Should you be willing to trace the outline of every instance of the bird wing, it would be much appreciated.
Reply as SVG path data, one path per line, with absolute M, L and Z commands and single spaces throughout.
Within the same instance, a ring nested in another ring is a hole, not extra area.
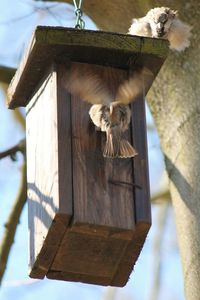
M 79 97 L 81 99 L 90 103 L 91 104 L 99 104 L 108 105 L 112 102 L 112 98 L 108 90 L 105 85 L 101 79 L 98 75 L 91 71 L 86 69 L 85 67 L 80 64 L 77 64 L 72 66 L 68 74 L 67 79 L 65 85 L 69 92 L 74 95 Z
M 135 71 L 134 73 L 129 79 L 125 81 L 119 86 L 116 97 L 116 101 L 122 104 L 126 105 L 136 100 L 138 97 L 145 96 L 145 91 L 150 85 L 153 79 L 153 74 L 150 70 L 145 67 L 144 67 L 139 71 Z

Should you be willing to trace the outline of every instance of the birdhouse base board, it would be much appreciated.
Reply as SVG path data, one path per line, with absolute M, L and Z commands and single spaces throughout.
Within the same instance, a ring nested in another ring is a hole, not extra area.
M 68 223 L 69 225 L 70 216 L 69 216 L 65 214 L 57 213 L 54 219 L 53 220 L 48 232 L 47 236 L 44 241 L 42 246 L 39 251 L 34 262 L 34 254 L 30 256 L 30 272 L 29 276 L 32 278 L 43 279 L 47 273 L 49 269 L 58 250 L 59 246 L 66 231 L 67 227 Z M 35 243 L 35 247 L 36 249 L 36 245 Z
M 50 279 L 88 283 L 92 284 L 116 286 L 122 287 L 126 284 L 129 278 L 130 274 L 143 246 L 145 238 L 149 230 L 150 224 L 139 224 L 134 231 L 128 230 L 123 230 L 106 226 L 101 226 L 85 224 L 71 224 L 66 228 L 64 223 L 60 224 L 54 221 L 50 229 L 41 251 L 39 254 L 30 274 L 30 277 L 43 279 L 45 276 Z M 59 231 L 55 234 L 56 226 L 61 226 Z M 57 234 L 57 240 L 54 239 Z M 51 244 L 54 240 L 55 244 Z

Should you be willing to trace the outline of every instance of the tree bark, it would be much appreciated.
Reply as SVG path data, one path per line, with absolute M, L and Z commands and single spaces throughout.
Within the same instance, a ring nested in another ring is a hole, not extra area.
M 17 228 L 23 208 L 26 202 L 26 194 L 27 190 L 26 185 L 26 163 L 24 162 L 22 166 L 22 170 L 21 181 L 18 193 L 16 199 L 14 203 L 7 221 L 5 225 L 5 229 L 0 245 L 0 262 L 1 260 L 0 269 L 0 286 L 2 281 L 6 268 L 10 251 L 12 246 L 14 242 L 14 238 L 16 233 Z M 20 145 L 23 147 L 25 146 Z
M 168 172 L 170 189 L 173 204 L 175 212 L 179 244 L 182 260 L 184 275 L 185 295 L 188 300 L 199 300 L 200 282 L 200 188 L 199 182 L 200 176 L 200 124 L 199 120 L 200 114 L 200 106 L 199 102 L 200 88 L 200 64 L 199 37 L 198 30 L 200 27 L 199 19 L 200 11 L 200 5 L 198 0 L 182 1 L 178 0 L 174 1 L 151 1 L 139 1 L 126 0 L 106 1 L 88 0 L 84 2 L 84 10 L 95 22 L 100 29 L 121 32 L 126 32 L 133 17 L 143 16 L 149 8 L 157 6 L 167 6 L 179 10 L 181 18 L 193 26 L 192 46 L 183 53 L 179 53 L 171 52 L 150 92 L 148 96 L 149 103 L 160 137 L 161 146 L 165 156 L 166 166 Z
M 0 82 L 7 84 L 10 82 L 15 73 L 16 69 L 8 67 L 2 66 L 0 64 Z
M 199 299 L 200 295 L 200 212 L 200 187 L 199 183 L 200 175 L 200 124 L 199 120 L 200 114 L 200 106 L 199 101 L 200 89 L 199 85 L 200 75 L 200 66 L 199 37 L 196 33 L 200 27 L 199 20 L 199 2 L 192 0 L 184 3 L 181 1 L 175 1 L 183 19 L 193 26 L 193 35 L 191 47 L 182 54 L 171 53 L 168 58 L 162 70 L 154 84 L 148 98 L 150 107 L 160 136 L 161 145 L 165 156 L 166 166 L 170 181 L 170 190 L 175 213 L 178 237 L 182 261 L 184 277 L 184 283 L 186 299 L 193 300 Z

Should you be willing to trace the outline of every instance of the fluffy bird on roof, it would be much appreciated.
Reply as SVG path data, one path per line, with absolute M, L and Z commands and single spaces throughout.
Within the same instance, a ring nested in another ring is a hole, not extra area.
M 90 118 L 98 129 L 106 133 L 106 144 L 102 156 L 112 158 L 116 157 L 125 158 L 134 157 L 138 153 L 124 136 L 124 132 L 128 129 L 131 118 L 131 111 L 128 104 L 134 101 L 139 97 L 144 95 L 144 90 L 152 80 L 153 73 L 146 68 L 141 68 L 140 71 L 135 72 L 131 77 L 120 84 L 116 93 L 115 100 L 112 96 L 103 79 L 93 72 L 86 72 L 82 69 L 80 64 L 71 66 L 65 85 L 69 92 L 92 105 L 89 111 Z
M 148 37 L 167 39 L 170 45 L 170 49 L 178 51 L 184 51 L 190 44 L 189 40 L 191 35 L 191 26 L 185 23 L 178 18 L 178 12 L 171 9 L 167 7 L 158 7 L 150 10 L 144 17 L 132 20 L 132 24 L 128 32 L 129 34 Z

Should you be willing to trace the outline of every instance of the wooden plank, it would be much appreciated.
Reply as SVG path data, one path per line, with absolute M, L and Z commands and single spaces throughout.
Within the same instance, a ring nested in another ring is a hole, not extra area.
M 65 73 L 65 66 L 59 64 L 59 65 L 54 66 L 56 72 L 57 78 L 56 86 L 55 88 L 57 92 L 57 97 L 55 100 L 55 104 L 57 107 L 57 124 L 54 125 L 57 126 L 58 142 L 58 153 L 53 154 L 57 156 L 58 161 L 59 195 L 59 212 L 63 214 L 64 213 L 67 215 L 72 215 L 73 211 L 73 200 L 72 163 L 72 144 L 71 112 L 71 102 L 70 95 L 66 91 L 64 84 L 63 77 Z
M 118 268 L 110 283 L 111 286 L 117 286 L 121 287 L 125 286 L 128 281 L 131 274 L 134 268 L 134 266 L 139 256 L 145 241 L 148 232 L 150 227 L 150 224 L 144 223 L 140 223 L 138 224 L 137 224 L 131 241 L 127 241 L 127 246 L 124 255 L 122 256 L 120 261 L 118 265 Z
M 67 216 L 64 214 L 56 214 L 48 230 L 46 238 L 44 238 L 43 243 L 40 249 L 37 253 L 37 256 L 31 257 L 30 261 L 32 262 L 29 264 L 30 270 L 29 276 L 32 278 L 38 278 L 43 279 L 44 277 L 47 273 L 51 265 L 58 250 L 60 244 L 66 231 L 69 220 L 67 220 Z M 33 233 L 31 231 L 31 239 L 33 239 L 33 241 L 30 246 L 30 250 L 32 253 L 34 249 L 38 247 L 38 245 L 33 243 L 37 242 L 34 239 Z M 39 229 L 38 227 L 35 229 Z
M 137 150 L 138 154 L 133 161 L 134 175 L 135 191 L 134 189 L 135 201 L 135 219 L 136 225 L 132 240 L 127 243 L 126 254 L 122 257 L 115 275 L 112 280 L 110 286 L 124 286 L 127 282 L 130 275 L 133 269 L 142 248 L 151 225 L 151 206 L 150 202 L 149 181 L 148 159 L 147 150 L 146 122 L 145 111 L 145 98 L 139 98 L 136 102 L 132 103 L 132 120 L 131 124 L 132 132 L 132 142 Z M 154 65 L 154 71 L 156 71 L 155 68 L 156 65 Z M 148 86 L 144 94 L 145 96 Z
M 108 286 L 110 281 L 110 278 L 102 277 L 96 275 L 92 275 L 92 276 L 87 275 L 87 277 L 80 274 L 78 274 L 67 272 L 51 270 L 49 270 L 49 272 L 47 274 L 47 278 L 57 280 L 69 281 L 86 283 L 91 284 L 95 284 L 104 286 Z
M 146 126 L 145 107 L 145 99 L 141 97 L 141 98 L 136 101 L 132 104 L 132 132 L 134 144 L 138 152 L 138 156 L 135 157 L 134 162 L 134 182 L 139 187 L 135 189 L 135 204 L 136 220 L 136 224 L 140 223 L 140 222 L 144 223 L 151 224 L 150 194 L 149 187 L 149 178 L 147 146 Z
M 127 245 L 127 241 L 120 239 L 108 237 L 103 237 L 99 234 L 100 228 L 97 229 L 95 234 L 90 234 L 75 232 L 70 227 L 65 234 L 61 244 L 53 262 L 51 266 L 50 271 L 56 272 L 61 271 L 68 275 L 68 272 L 71 279 L 74 273 L 76 279 L 79 274 L 79 279 L 83 282 L 89 282 L 93 277 L 94 279 L 98 277 L 102 280 L 104 285 L 107 281 L 107 285 L 110 284 L 112 278 L 115 273 L 118 266 L 118 262 L 120 258 L 124 253 Z M 65 280 L 69 280 L 67 275 Z M 99 284 L 103 283 L 101 281 L 100 280 Z M 92 281 L 89 283 L 93 283 L 93 279 Z
M 140 137 L 145 133 L 144 103 L 143 98 L 136 102 L 138 106 L 133 105 L 133 115 L 132 130 L 127 131 L 127 137 L 135 146 L 139 152 L 139 161 L 134 163 L 135 159 L 104 159 L 102 153 L 102 149 L 105 144 L 105 134 L 101 132 L 96 132 L 94 126 L 89 119 L 88 111 L 89 105 L 72 95 L 72 100 L 64 87 L 67 73 L 66 66 L 57 65 L 52 70 L 41 88 L 27 107 L 27 129 L 30 135 L 28 156 L 34 167 L 29 170 L 35 179 L 34 183 L 40 191 L 35 199 L 31 184 L 29 190 L 29 207 L 32 241 L 31 278 L 42 278 L 46 276 L 53 279 L 68 280 L 104 285 L 121 286 L 125 285 L 141 250 L 150 226 L 150 207 L 148 203 L 148 182 L 140 181 L 139 173 L 148 171 L 147 166 L 143 167 L 146 159 L 146 140 Z M 101 77 L 114 97 L 119 84 L 127 78 L 127 71 L 94 65 L 81 64 L 81 67 L 96 73 Z M 49 182 L 56 184 L 56 195 L 50 194 L 51 200 L 55 205 L 53 214 L 47 224 L 45 213 L 41 211 L 46 209 Z M 49 161 L 46 163 L 44 155 L 48 144 Z M 40 214 L 40 222 L 35 222 L 38 216 Z M 41 168 L 36 170 L 35 163 Z M 134 200 L 134 194 L 139 198 Z M 136 182 L 136 188 L 132 184 Z M 142 173 L 142 177 L 147 175 Z M 141 189 L 137 188 L 141 184 Z M 45 198 L 41 195 L 45 194 Z
M 48 278 L 55 278 L 65 280 L 71 280 L 109 285 L 114 277 L 120 261 L 126 250 L 128 243 L 132 238 L 133 232 L 135 226 L 134 203 L 132 182 L 133 180 L 133 172 L 132 159 L 108 159 L 104 158 L 102 149 L 105 144 L 105 133 L 95 131 L 95 127 L 90 120 L 88 112 L 89 105 L 76 97 L 72 96 L 71 103 L 73 171 L 73 207 L 74 213 L 73 218 L 66 232 L 47 275 Z M 118 87 L 123 80 L 127 78 L 127 72 L 99 66 L 85 64 L 81 64 L 81 69 L 90 70 L 100 76 L 107 86 L 114 98 Z M 63 80 L 68 77 L 63 68 L 61 72 Z M 131 141 L 131 134 L 127 131 L 127 138 Z
M 75 281 L 94 284 L 117 286 L 122 287 L 126 284 L 137 260 L 142 248 L 150 226 L 149 224 L 141 223 L 137 225 L 136 229 L 132 234 L 132 240 L 126 240 L 116 239 L 107 235 L 106 239 L 105 232 L 100 236 L 98 227 L 96 231 L 96 235 L 74 232 L 73 233 L 73 228 L 67 230 L 61 244 L 53 263 L 46 276 L 51 279 L 70 281 Z
M 65 173 L 71 175 L 71 146 L 66 153 L 68 157 L 64 159 L 64 153 L 65 149 L 63 136 L 59 135 L 57 130 L 58 124 L 62 127 L 63 135 L 66 135 L 66 141 L 69 141 L 69 132 L 70 120 L 64 118 L 63 110 L 66 110 L 66 116 L 69 109 L 68 101 L 64 101 L 64 96 L 57 97 L 57 76 L 55 71 L 51 69 L 46 79 L 27 107 L 27 115 L 26 119 L 27 129 L 27 170 L 28 192 L 29 227 L 30 235 L 30 267 L 36 266 L 30 276 L 44 276 L 48 269 L 56 252 L 65 229 L 72 215 L 72 204 L 71 177 L 63 179 L 63 168 L 65 165 Z M 61 198 L 65 202 L 65 206 L 60 205 Z M 68 186 L 60 188 L 59 182 Z M 52 237 L 58 229 L 58 236 Z M 55 214 L 59 214 L 57 218 Z M 54 242 L 51 242 L 52 238 Z
M 94 124 L 93 125 L 88 115 L 89 105 L 83 101 L 72 96 L 72 141 L 73 165 L 74 211 L 73 224 L 77 226 L 81 226 L 81 224 L 94 224 L 129 230 L 133 230 L 135 225 L 134 216 L 134 210 L 133 187 L 131 184 L 133 180 L 132 159 L 109 159 L 103 157 L 103 148 L 105 144 L 105 133 L 100 132 L 96 132 Z M 87 71 L 91 70 L 100 76 L 114 98 L 118 87 L 121 82 L 127 78 L 127 72 L 122 70 L 99 66 L 84 64 Z M 130 132 L 127 131 L 127 135 L 130 141 Z M 126 184 L 118 184 L 123 181 Z
M 160 68 L 168 52 L 168 45 L 166 41 L 157 39 L 147 38 L 142 38 L 134 36 L 109 32 L 85 30 L 84 31 L 69 28 L 57 27 L 49 27 L 39 26 L 36 30 L 34 36 L 26 53 L 22 60 L 14 78 L 13 79 L 8 90 L 8 104 L 9 108 L 13 108 L 26 105 L 34 93 L 36 87 L 40 82 L 44 76 L 44 72 L 53 60 L 62 61 L 69 59 L 73 61 L 86 62 L 94 64 L 107 65 L 125 69 L 129 68 L 130 61 L 134 61 L 140 53 L 147 56 L 150 55 Z

